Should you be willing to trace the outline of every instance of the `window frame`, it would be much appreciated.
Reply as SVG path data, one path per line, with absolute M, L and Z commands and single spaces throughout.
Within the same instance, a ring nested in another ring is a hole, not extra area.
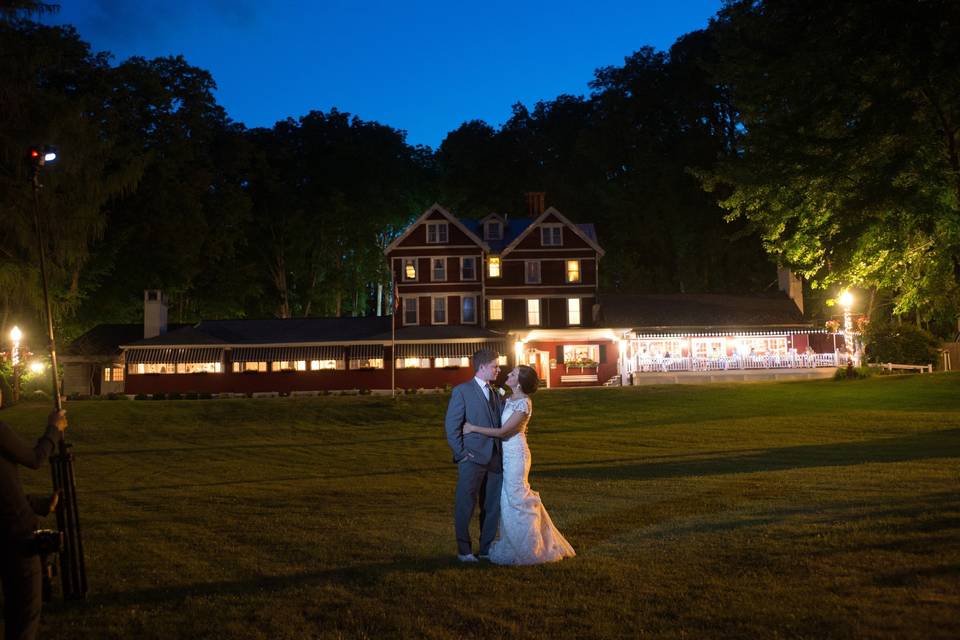
M 460 259 L 460 277 L 461 281 L 477 281 L 477 256 L 462 256 Z M 472 277 L 468 278 L 465 276 L 464 265 L 468 262 L 472 263 Z
M 430 272 L 431 282 L 447 282 L 447 259 L 444 257 L 431 257 L 430 261 L 431 267 Z M 442 278 L 437 278 L 437 268 L 438 263 L 442 268 Z
M 449 223 L 445 221 L 426 221 L 426 244 L 449 244 Z M 431 241 L 431 231 L 434 231 L 434 239 Z M 439 233 L 442 228 L 444 232 L 444 234 Z M 439 237 L 443 235 L 443 240 Z
M 541 299 L 537 298 L 528 298 L 526 301 L 526 326 L 542 326 L 542 308 Z M 531 303 L 536 303 L 536 322 L 531 322 Z
M 540 225 L 541 237 L 541 246 L 546 247 L 561 247 L 564 245 L 563 240 L 563 229 L 564 225 L 561 223 L 543 223 Z M 558 242 L 554 243 L 552 242 L 553 238 L 552 236 L 554 230 L 558 230 L 557 238 Z M 551 242 L 547 242 L 548 233 L 549 231 Z
M 582 326 L 582 298 L 567 298 L 567 322 L 568 326 Z M 572 316 L 573 318 L 573 313 L 572 305 L 575 301 L 576 305 L 576 311 L 577 321 L 573 323 Z
M 542 284 L 542 265 L 540 260 L 525 260 L 524 263 L 525 279 L 524 277 L 525 284 Z M 536 266 L 536 278 L 535 280 L 531 278 L 531 274 L 530 267 L 535 264 Z
M 484 236 L 485 240 L 503 240 L 503 225 L 498 221 L 492 220 L 486 222 L 484 226 Z M 496 229 L 496 235 L 490 233 L 491 229 Z
M 402 322 L 403 326 L 413 326 L 419 324 L 419 296 L 401 296 Z M 414 305 L 413 307 L 415 319 L 414 322 L 407 322 L 407 314 L 408 310 L 406 307 L 408 301 L 412 301 Z
M 449 322 L 449 311 L 448 296 L 444 295 L 435 295 L 431 297 L 431 325 L 447 325 Z M 438 300 L 443 300 L 443 311 L 444 319 L 440 322 L 437 321 L 437 310 L 436 301 Z
M 401 265 L 401 282 L 419 282 L 419 258 L 413 257 L 400 257 Z M 411 261 L 414 271 L 414 277 L 410 279 L 407 275 L 407 263 Z

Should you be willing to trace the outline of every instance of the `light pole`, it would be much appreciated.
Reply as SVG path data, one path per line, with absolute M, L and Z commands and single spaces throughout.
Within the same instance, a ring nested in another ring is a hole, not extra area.
M 63 595 L 66 600 L 84 599 L 87 591 L 87 579 L 76 495 L 76 486 L 74 474 L 74 457 L 67 442 L 61 433 L 59 441 L 58 453 L 50 458 L 54 492 L 61 494 L 56 510 L 58 528 L 62 535 L 63 545 L 60 551 L 60 575 Z M 58 412 L 62 408 L 55 340 L 46 268 L 44 235 L 41 226 L 39 193 L 42 186 L 40 182 L 41 169 L 48 163 L 56 160 L 57 154 L 50 146 L 30 149 L 29 156 L 32 167 L 31 178 L 33 197 L 35 230 L 38 244 L 41 278 L 46 316 L 49 351 L 51 360 L 51 373 L 54 407 Z

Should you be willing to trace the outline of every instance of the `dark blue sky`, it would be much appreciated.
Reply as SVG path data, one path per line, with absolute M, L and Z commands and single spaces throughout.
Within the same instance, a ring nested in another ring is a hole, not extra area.
M 47 22 L 73 24 L 94 49 L 113 52 L 116 63 L 136 54 L 148 57 L 183 54 L 189 63 L 211 71 L 218 85 L 217 100 L 234 120 L 253 126 L 271 126 L 278 120 L 332 107 L 409 132 L 408 142 L 436 147 L 447 133 L 468 120 L 481 119 L 497 127 L 509 117 L 511 105 L 518 101 L 528 105 L 563 94 L 586 95 L 595 68 L 623 64 L 623 58 L 646 44 L 665 51 L 679 35 L 705 27 L 722 0 L 629 1 L 585 0 L 467 2 L 431 0 L 308 1 L 190 0 L 59 0 L 62 11 Z

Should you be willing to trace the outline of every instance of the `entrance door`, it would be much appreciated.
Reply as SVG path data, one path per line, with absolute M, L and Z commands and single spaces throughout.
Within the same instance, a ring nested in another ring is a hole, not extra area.
M 533 349 L 529 349 L 526 353 L 525 363 L 535 369 L 541 382 L 548 388 L 550 387 L 549 352 Z

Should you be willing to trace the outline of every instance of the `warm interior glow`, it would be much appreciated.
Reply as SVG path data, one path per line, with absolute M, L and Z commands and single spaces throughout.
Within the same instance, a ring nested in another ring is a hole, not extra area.
M 500 257 L 490 256 L 488 263 L 488 273 L 489 277 L 499 277 L 501 274 L 501 261 Z

